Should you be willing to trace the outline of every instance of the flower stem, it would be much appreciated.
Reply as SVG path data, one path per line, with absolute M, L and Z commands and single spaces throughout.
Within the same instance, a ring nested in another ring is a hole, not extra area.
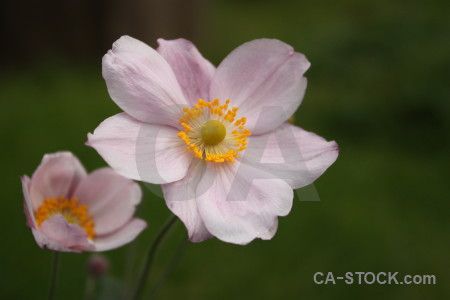
M 85 292 L 84 299 L 86 300 L 90 300 L 94 299 L 94 292 L 96 288 L 97 279 L 92 276 L 93 275 L 88 274 L 86 280 L 85 288 Z
M 52 300 L 55 299 L 55 293 L 56 289 L 57 277 L 59 266 L 59 252 L 55 251 L 53 253 L 53 258 L 51 274 L 51 278 L 49 291 L 48 296 L 48 300 Z
M 172 257 L 170 261 L 167 265 L 165 269 L 161 274 L 159 278 L 155 283 L 151 289 L 149 299 L 156 299 L 156 298 L 162 287 L 172 271 L 174 270 L 177 264 L 180 260 L 186 249 L 188 245 L 188 239 L 184 237 L 182 241 L 179 245 L 177 249 Z
M 171 215 L 164 225 L 159 233 L 155 239 L 148 253 L 146 261 L 144 267 L 140 276 L 136 290 L 132 299 L 137 300 L 141 297 L 144 289 L 145 283 L 148 277 L 153 261 L 155 254 L 159 245 L 171 227 L 177 219 L 176 215 Z

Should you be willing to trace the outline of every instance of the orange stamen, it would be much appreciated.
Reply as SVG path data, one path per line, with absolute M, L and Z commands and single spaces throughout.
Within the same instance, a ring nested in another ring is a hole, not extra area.
M 72 223 L 78 225 L 86 231 L 89 239 L 93 239 L 95 235 L 95 231 L 94 230 L 95 224 L 92 216 L 88 214 L 88 205 L 78 205 L 77 203 L 78 199 L 76 198 L 69 199 L 65 197 L 60 197 L 58 198 L 49 198 L 45 199 L 35 214 L 36 223 L 40 227 L 43 222 L 48 219 L 55 215 L 59 214 L 65 217 L 68 223 Z

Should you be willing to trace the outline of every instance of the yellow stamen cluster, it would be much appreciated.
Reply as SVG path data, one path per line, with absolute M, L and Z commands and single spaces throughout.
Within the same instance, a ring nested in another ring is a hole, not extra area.
M 247 144 L 247 137 L 251 135 L 250 130 L 245 129 L 246 117 L 235 120 L 238 109 L 238 107 L 228 108 L 230 100 L 226 100 L 225 104 L 221 105 L 218 98 L 211 102 L 207 102 L 199 98 L 197 105 L 196 103 L 191 109 L 187 107 L 183 108 L 183 118 L 179 119 L 181 124 L 185 130 L 179 132 L 178 135 L 187 145 L 186 151 L 193 151 L 195 157 L 202 159 L 208 162 L 234 162 L 238 156 L 238 152 L 246 149 Z M 219 129 L 205 130 L 205 126 L 214 126 Z M 214 132 L 216 130 L 218 136 L 211 136 Z M 223 133 L 222 124 L 225 129 L 225 136 Z
M 35 214 L 36 223 L 40 227 L 43 222 L 48 219 L 55 215 L 59 214 L 65 217 L 68 223 L 72 223 L 77 224 L 87 232 L 88 238 L 92 240 L 94 238 L 95 234 L 94 228 L 95 224 L 92 216 L 88 214 L 88 205 L 77 205 L 78 199 L 76 198 L 69 199 L 65 197 L 60 197 L 58 198 L 48 198 L 44 200 L 44 201 L 38 209 Z

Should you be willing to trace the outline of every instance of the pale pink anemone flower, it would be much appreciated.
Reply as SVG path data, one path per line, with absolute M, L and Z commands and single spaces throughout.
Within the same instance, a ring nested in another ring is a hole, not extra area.
M 318 136 L 286 122 L 299 106 L 304 94 L 307 82 L 303 75 L 310 65 L 304 55 L 294 52 L 292 47 L 278 40 L 260 39 L 243 44 L 226 57 L 217 68 L 204 58 L 192 43 L 184 39 L 170 40 L 159 39 L 157 51 L 130 36 L 123 36 L 114 43 L 113 47 L 103 58 L 103 74 L 110 96 L 124 111 L 103 121 L 88 138 L 87 145 L 95 148 L 108 164 L 120 174 L 129 178 L 161 185 L 168 208 L 186 224 L 190 241 L 199 242 L 214 236 L 226 242 L 245 244 L 256 238 L 271 239 L 277 230 L 278 222 L 277 217 L 287 215 L 292 208 L 293 190 L 310 184 L 324 172 L 337 158 L 338 148 L 334 141 L 329 142 Z
M 100 251 L 114 249 L 132 241 L 147 226 L 145 221 L 133 217 L 135 206 L 141 201 L 141 190 L 138 184 L 119 175 L 110 168 L 100 168 L 87 175 L 84 168 L 76 157 L 71 152 L 59 152 L 45 155 L 41 163 L 30 178 L 26 175 L 21 178 L 24 196 L 24 206 L 28 225 L 31 229 L 37 244 L 42 248 L 65 252 Z

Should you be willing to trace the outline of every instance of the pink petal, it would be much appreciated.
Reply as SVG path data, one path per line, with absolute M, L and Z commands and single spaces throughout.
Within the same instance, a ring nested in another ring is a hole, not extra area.
M 95 224 L 95 231 L 97 235 L 102 235 L 110 233 L 125 225 L 132 217 L 135 211 L 135 207 L 140 203 L 142 194 L 141 190 L 138 184 L 131 180 L 123 177 L 119 175 L 109 168 L 103 168 L 94 171 L 82 180 L 73 195 L 78 198 L 80 204 L 86 204 L 88 207 L 88 213 L 93 216 Z
M 42 223 L 40 227 L 40 232 L 44 235 L 50 240 L 59 244 L 55 249 L 49 247 L 55 247 L 55 243 L 45 243 L 49 241 L 47 239 L 37 240 L 38 244 L 43 248 L 47 248 L 58 251 L 64 251 L 63 248 L 68 248 L 76 252 L 83 251 L 90 251 L 94 249 L 93 244 L 87 239 L 87 235 L 86 231 L 76 224 L 69 224 L 64 216 L 58 214 L 47 220 Z
M 164 198 L 168 207 L 175 215 L 179 217 L 186 227 L 188 231 L 189 240 L 192 242 L 200 242 L 213 237 L 206 228 L 199 214 L 195 200 L 196 196 L 196 191 L 198 184 L 204 173 L 205 164 L 202 160 L 196 159 L 191 165 L 186 176 L 181 180 L 168 184 L 162 185 L 162 189 L 164 193 Z
M 272 239 L 276 232 L 278 228 L 278 219 L 275 219 L 275 221 L 272 226 L 273 227 L 270 227 L 268 231 L 260 235 L 260 238 L 264 240 L 268 240 Z
M 338 154 L 338 147 L 335 141 L 328 142 L 323 138 L 311 132 L 306 131 L 296 126 L 286 123 L 274 131 L 264 135 L 250 137 L 248 147 L 242 158 L 246 163 L 265 171 L 278 178 L 286 180 L 294 189 L 302 187 L 310 184 L 326 171 L 326 169 L 332 165 L 337 158 Z
M 52 154 L 46 154 L 31 178 L 30 193 L 31 204 L 34 212 L 35 212 L 46 198 L 71 197 L 71 195 L 78 183 L 82 178 L 86 176 L 86 171 L 77 158 L 71 152 L 60 152 Z
M 306 79 L 302 76 L 310 65 L 305 56 L 294 51 L 292 47 L 278 40 L 258 39 L 242 45 L 229 54 L 218 67 L 212 82 L 210 92 L 210 98 L 230 99 L 230 106 L 239 106 L 238 117 L 246 116 L 247 120 L 246 127 L 250 129 L 253 135 L 262 134 L 276 128 L 288 119 L 296 110 L 300 104 L 306 89 Z
M 74 252 L 78 253 L 82 252 L 81 250 L 77 249 L 71 249 L 67 247 L 66 247 L 59 243 L 51 239 L 45 235 L 37 229 L 32 228 L 32 233 L 38 246 L 44 249 L 49 249 L 54 251 L 63 252 Z
M 26 216 L 27 224 L 30 228 L 36 228 L 37 226 L 35 221 L 35 217 L 32 209 L 31 200 L 29 194 L 29 190 L 31 182 L 30 178 L 26 175 L 21 177 L 22 187 L 24 198 L 24 211 Z
M 283 180 L 272 177 L 264 172 L 239 162 L 233 163 L 207 164 L 207 169 L 199 184 L 197 200 L 198 210 L 209 232 L 223 241 L 239 244 L 246 244 L 256 238 L 262 238 L 267 239 L 272 237 L 276 230 L 277 216 L 284 216 L 288 214 L 292 206 L 293 194 L 292 188 Z
M 203 57 L 197 49 L 190 41 L 183 39 L 170 40 L 158 39 L 159 46 L 157 50 L 166 60 L 172 68 L 184 94 L 186 100 L 192 105 L 196 103 L 200 98 L 210 102 L 209 95 L 209 89 L 212 78 L 216 68 L 207 60 Z
M 96 128 L 93 134 L 89 134 L 87 144 L 97 150 L 107 163 L 120 174 L 129 178 L 157 184 L 167 183 L 179 180 L 184 177 L 193 158 L 192 154 L 185 151 L 186 145 L 177 135 L 178 131 L 170 127 L 146 124 L 136 120 L 125 113 L 120 113 L 105 120 Z
M 106 82 L 109 94 L 113 101 L 126 112 L 132 116 L 144 122 L 154 124 L 158 124 L 178 126 L 178 121 L 181 115 L 180 105 L 185 107 L 187 104 L 176 78 L 170 66 L 162 56 L 156 51 L 142 42 L 128 36 L 123 36 L 113 44 L 113 48 L 103 57 L 103 76 Z
M 95 251 L 104 251 L 113 249 L 119 247 L 128 243 L 134 240 L 140 232 L 146 228 L 147 226 L 146 222 L 140 219 L 134 218 L 126 224 L 116 231 L 108 235 L 96 237 L 94 242 L 95 246 Z

